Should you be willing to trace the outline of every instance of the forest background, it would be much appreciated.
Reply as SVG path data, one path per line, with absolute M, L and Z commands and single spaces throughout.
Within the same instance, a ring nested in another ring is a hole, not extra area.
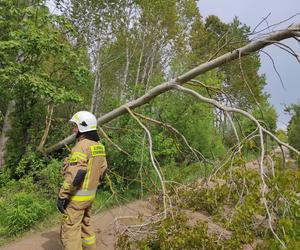
M 63 158 L 68 156 L 70 145 L 49 154 L 44 150 L 70 134 L 69 118 L 78 110 L 90 110 L 98 117 L 144 94 L 152 88 L 224 53 L 232 51 L 249 43 L 252 31 L 236 18 L 229 23 L 224 23 L 216 16 L 209 16 L 204 20 L 195 0 L 177 1 L 173 0 L 157 1 L 136 0 L 114 1 L 56 0 L 55 4 L 61 14 L 51 13 L 43 1 L 17 0 L 2 0 L 0 6 L 0 134 L 0 194 L 0 243 L 4 243 L 37 225 L 41 227 L 48 225 L 58 214 L 55 207 L 56 194 L 61 183 L 61 169 Z M 136 109 L 135 114 L 150 130 L 153 143 L 153 154 L 166 180 L 183 183 L 191 183 L 199 177 L 208 177 L 219 166 L 229 169 L 233 166 L 237 167 L 236 175 L 246 176 L 249 172 L 238 168 L 261 154 L 260 140 L 252 136 L 257 126 L 245 116 L 238 114 L 229 117 L 221 110 L 176 91 L 169 91 L 157 97 L 145 105 Z M 145 131 L 130 114 L 125 114 L 102 126 L 99 131 L 108 153 L 109 170 L 106 184 L 99 193 L 94 209 L 96 211 L 115 204 L 143 197 L 152 193 L 160 192 L 160 180 L 152 166 L 148 148 L 149 143 Z M 217 100 L 221 104 L 244 110 L 253 115 L 264 127 L 300 151 L 300 105 L 296 103 L 286 108 L 293 115 L 286 131 L 276 130 L 276 112 L 270 103 L 268 94 L 264 92 L 265 76 L 258 73 L 260 66 L 260 58 L 258 52 L 230 62 L 199 76 L 187 83 L 188 88 L 204 96 Z M 295 199 L 300 187 L 289 185 L 300 178 L 300 174 L 277 167 L 279 172 L 268 184 L 272 185 L 273 181 L 284 190 L 290 208 L 289 212 L 283 211 L 281 205 L 274 206 L 280 227 L 276 227 L 276 235 L 269 229 L 255 231 L 249 225 L 240 224 L 241 220 L 252 219 L 256 210 L 267 216 L 257 204 L 259 184 L 252 188 L 256 193 L 249 193 L 250 198 L 239 204 L 247 207 L 249 213 L 233 222 L 228 227 L 235 230 L 235 238 L 225 246 L 231 249 L 238 247 L 257 236 L 264 235 L 267 239 L 265 247 L 281 247 L 283 240 L 285 246 L 293 247 L 299 244 L 299 205 Z M 193 198 L 195 207 L 205 203 L 210 213 L 217 213 L 230 191 L 219 196 L 220 203 L 212 205 Z M 230 154 L 236 150 L 236 135 L 246 139 L 238 153 Z M 265 141 L 267 153 L 278 146 L 266 136 Z M 280 201 L 280 196 L 270 194 L 269 203 Z M 162 249 L 168 234 L 160 239 Z M 153 245 L 152 239 L 139 244 Z M 246 229 L 250 237 L 241 239 Z M 275 162 L 279 167 L 282 161 L 278 156 Z M 186 244 L 195 244 L 196 240 L 189 239 Z M 187 239 L 188 235 L 180 235 L 181 239 Z M 258 176 L 251 176 L 256 183 Z M 204 233 L 199 236 L 209 237 Z

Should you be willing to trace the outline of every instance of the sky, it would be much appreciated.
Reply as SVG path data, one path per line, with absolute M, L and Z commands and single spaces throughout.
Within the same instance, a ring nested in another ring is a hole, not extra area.
M 269 25 L 280 22 L 294 15 L 297 15 L 283 24 L 275 28 L 278 29 L 286 27 L 293 23 L 300 23 L 300 0 L 287 0 L 283 1 L 277 0 L 251 0 L 246 1 L 240 0 L 198 0 L 198 6 L 203 19 L 209 15 L 217 15 L 222 21 L 227 23 L 232 21 L 236 15 L 241 22 L 251 27 L 251 30 L 265 18 L 268 16 L 267 21 L 262 23 L 257 30 L 265 28 Z M 285 129 L 291 117 L 283 111 L 286 104 L 300 103 L 300 65 L 295 58 L 275 46 L 271 46 L 263 50 L 271 55 L 282 78 L 284 86 L 283 89 L 281 82 L 275 72 L 270 59 L 265 55 L 261 53 L 260 56 L 262 65 L 260 70 L 260 74 L 265 74 L 267 83 L 265 91 L 271 95 L 270 101 L 277 111 L 278 117 L 277 127 Z M 292 47 L 300 57 L 300 44 L 292 39 L 287 39 L 284 43 Z

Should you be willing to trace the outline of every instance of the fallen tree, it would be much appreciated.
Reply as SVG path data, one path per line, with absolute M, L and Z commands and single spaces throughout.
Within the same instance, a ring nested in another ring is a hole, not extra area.
M 182 75 L 170 80 L 155 87 L 150 90 L 142 96 L 138 98 L 127 103 L 126 106 L 121 106 L 102 116 L 97 120 L 99 126 L 109 122 L 122 115 L 128 112 L 127 111 L 126 107 L 133 109 L 143 105 L 147 103 L 159 95 L 168 91 L 173 88 L 174 84 L 181 85 L 185 84 L 192 79 L 202 74 L 225 64 L 229 62 L 240 58 L 248 55 L 252 53 L 257 52 L 265 47 L 276 43 L 285 39 L 291 38 L 295 38 L 300 37 L 300 22 L 285 29 L 273 32 L 261 38 L 233 51 L 227 53 L 212 60 L 202 64 L 183 74 Z M 73 142 L 75 139 L 75 135 L 70 135 L 57 143 L 53 145 L 48 148 L 42 150 L 45 154 L 49 154 L 55 151 L 60 149 L 66 145 Z

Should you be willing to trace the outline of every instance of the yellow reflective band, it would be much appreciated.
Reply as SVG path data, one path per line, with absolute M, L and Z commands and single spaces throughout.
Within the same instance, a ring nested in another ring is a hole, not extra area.
M 87 155 L 80 152 L 73 152 L 70 158 L 69 162 L 72 163 L 78 162 L 79 159 L 85 161 L 87 161 Z
M 65 189 L 69 189 L 71 186 L 71 184 L 70 184 L 65 181 L 63 183 L 63 188 Z
M 87 158 L 85 157 L 81 157 L 83 156 L 76 155 L 77 159 L 80 159 L 84 161 L 87 161 Z
M 92 240 L 96 238 L 95 235 L 91 235 L 93 236 L 85 237 L 84 236 L 83 241 L 88 241 Z
M 74 201 L 86 201 L 93 200 L 95 198 L 96 194 L 95 192 L 94 194 L 87 196 L 80 196 L 74 195 L 76 196 L 71 196 L 71 200 Z
M 73 152 L 72 155 L 78 155 L 84 157 L 88 158 L 87 157 L 87 155 L 81 152 L 75 151 L 77 152 Z
M 96 239 L 95 235 L 92 236 L 83 238 L 83 244 L 87 245 L 91 245 L 96 243 Z
M 71 156 L 69 160 L 70 163 L 76 163 L 78 161 L 76 156 Z
M 105 156 L 105 149 L 104 145 L 100 144 L 96 145 L 94 145 L 90 147 L 92 154 L 92 156 Z
M 74 152 L 73 151 L 72 156 L 76 156 L 82 159 L 87 160 L 87 155 L 83 153 L 79 152 Z
M 93 129 L 98 127 L 95 125 L 92 126 L 90 126 L 90 128 L 94 128 Z

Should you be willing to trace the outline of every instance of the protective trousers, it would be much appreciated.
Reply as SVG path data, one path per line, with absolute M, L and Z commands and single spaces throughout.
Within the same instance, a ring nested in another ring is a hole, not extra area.
M 72 206 L 68 206 L 65 211 L 61 225 L 61 239 L 64 249 L 65 250 L 79 250 L 83 249 L 90 250 L 96 250 L 96 239 L 91 222 L 91 206 L 84 209 L 76 209 Z

